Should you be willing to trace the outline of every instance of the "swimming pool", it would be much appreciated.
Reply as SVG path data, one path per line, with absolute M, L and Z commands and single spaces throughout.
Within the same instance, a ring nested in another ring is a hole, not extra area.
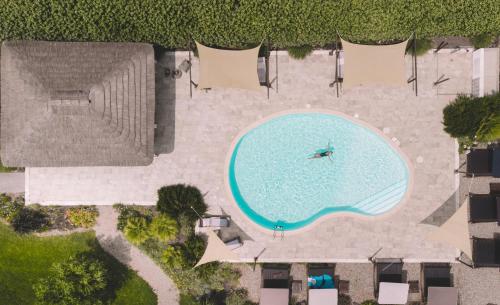
M 382 214 L 394 208 L 404 197 L 409 185 L 409 168 L 407 163 L 397 150 L 380 134 L 365 124 L 351 120 L 342 115 L 319 112 L 302 112 L 282 115 L 266 120 L 241 136 L 236 142 L 229 161 L 228 182 L 233 198 L 241 210 L 254 222 L 267 229 L 274 229 L 277 225 L 286 230 L 295 230 L 301 228 L 330 213 L 349 212 L 367 216 L 374 216 Z M 331 150 L 331 156 L 324 153 Z

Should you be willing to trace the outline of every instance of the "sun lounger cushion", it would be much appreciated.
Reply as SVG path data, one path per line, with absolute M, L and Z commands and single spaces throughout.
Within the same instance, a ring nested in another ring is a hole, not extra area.
M 469 198 L 470 222 L 490 222 L 497 221 L 497 213 L 498 215 L 496 197 L 489 194 L 470 194 Z
M 458 292 L 457 288 L 451 287 L 429 287 L 429 289 L 427 305 L 458 305 Z
M 403 283 L 394 283 L 380 282 L 378 302 L 380 304 L 406 304 L 407 300 L 408 300 L 409 284 Z
M 311 305 L 337 305 L 338 303 L 338 293 L 337 289 L 312 289 L 310 290 L 309 291 L 309 300 L 308 304 Z
M 206 217 L 208 218 L 203 218 L 201 221 L 201 227 L 225 227 L 229 226 L 229 221 L 227 218 L 221 217 Z
M 467 174 L 473 174 L 478 176 L 483 175 L 491 175 L 492 157 L 491 150 L 487 149 L 475 149 L 467 154 Z
M 260 299 L 259 304 L 262 305 L 288 305 L 289 303 L 289 291 L 288 289 L 276 288 L 261 288 Z
M 500 267 L 500 238 L 489 239 L 485 238 L 475 238 L 473 241 L 473 262 L 476 267 Z
M 226 242 L 225 243 L 225 244 L 229 249 L 234 250 L 242 246 L 243 245 L 238 237 L 234 239 L 230 240 Z

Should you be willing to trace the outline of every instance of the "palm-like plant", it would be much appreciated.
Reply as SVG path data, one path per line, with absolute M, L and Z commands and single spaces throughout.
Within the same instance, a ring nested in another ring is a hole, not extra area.
M 164 242 L 167 242 L 171 240 L 175 239 L 178 233 L 178 226 L 177 221 L 170 217 L 166 215 L 160 215 L 152 219 L 150 227 L 150 231 L 153 236 Z
M 204 201 L 203 196 L 197 188 L 192 186 L 182 184 L 178 184 L 160 188 L 158 191 L 158 196 L 157 209 L 163 213 L 171 216 L 177 218 L 181 215 L 187 215 L 191 220 L 195 220 L 198 218 L 198 214 L 201 215 L 205 213 L 207 209 L 207 207 Z
M 136 216 L 128 219 L 126 225 L 124 229 L 124 233 L 128 240 L 135 244 L 140 244 L 150 237 L 149 224 L 146 218 L 140 216 Z

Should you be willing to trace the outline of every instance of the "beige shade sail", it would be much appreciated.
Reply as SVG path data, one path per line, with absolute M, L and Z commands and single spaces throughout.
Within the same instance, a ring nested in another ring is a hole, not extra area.
M 202 89 L 211 88 L 236 88 L 252 90 L 260 90 L 260 85 L 257 69 L 258 55 L 260 45 L 254 48 L 245 50 L 226 50 L 211 48 L 196 42 L 200 64 L 200 77 L 198 87 Z
M 238 261 L 239 257 L 226 246 L 223 241 L 219 239 L 219 237 L 212 231 L 210 230 L 206 232 L 208 236 L 207 247 L 204 254 L 200 260 L 195 266 L 196 267 L 201 265 L 207 263 L 215 261 Z
M 344 64 L 344 74 L 342 86 L 345 90 L 356 86 L 373 85 L 403 86 L 407 85 L 405 63 L 405 52 L 408 40 L 397 44 L 389 45 L 366 45 L 354 44 L 341 39 L 343 48 Z
M 443 224 L 429 235 L 429 238 L 432 240 L 443 242 L 454 246 L 459 249 L 470 258 L 472 258 L 472 249 L 470 237 L 468 218 L 468 199 L 466 199 L 459 209 Z

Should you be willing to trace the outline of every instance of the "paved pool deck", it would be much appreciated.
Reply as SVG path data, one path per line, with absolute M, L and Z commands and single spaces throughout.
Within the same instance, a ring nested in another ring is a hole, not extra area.
M 259 261 L 277 262 L 306 261 L 363 262 L 378 251 L 377 257 L 398 257 L 409 261 L 454 261 L 458 251 L 448 245 L 429 241 L 426 236 L 457 207 L 456 193 L 459 178 L 453 173 L 458 162 L 456 142 L 442 131 L 442 109 L 458 93 L 469 93 L 471 89 L 472 51 L 461 50 L 453 53 L 444 50 L 437 54 L 431 52 L 418 59 L 418 98 L 409 83 L 406 88 L 365 87 L 342 92 L 338 99 L 334 88 L 328 87 L 334 76 L 334 58 L 325 51 L 318 51 L 304 60 L 299 61 L 289 58 L 285 51 L 277 55 L 279 75 L 278 79 L 279 93 L 272 89 L 268 100 L 264 86 L 258 93 L 239 90 L 211 90 L 207 92 L 193 88 L 193 97 L 189 98 L 189 77 L 185 74 L 179 79 L 165 78 L 163 70 L 158 67 L 157 80 L 157 123 L 155 148 L 159 155 L 149 167 L 138 167 L 30 168 L 26 169 L 26 200 L 31 203 L 68 205 L 73 204 L 90 204 L 107 205 L 119 202 L 129 204 L 155 204 L 157 189 L 164 185 L 183 183 L 195 185 L 204 193 L 211 213 L 226 213 L 231 215 L 234 225 L 222 236 L 241 235 L 245 245 L 237 251 L 243 261 L 251 261 L 260 254 Z M 256 121 L 278 112 L 299 109 L 327 109 L 355 117 L 385 132 L 389 138 L 394 138 L 414 166 L 414 188 L 405 204 L 383 219 L 369 220 L 346 216 L 329 218 L 310 230 L 299 234 L 285 234 L 284 240 L 265 233 L 242 214 L 229 195 L 225 183 L 226 160 L 233 140 L 242 130 Z M 157 61 L 165 67 L 174 68 L 188 55 L 184 52 L 162 54 Z M 273 52 L 271 59 L 271 79 L 275 78 L 276 58 Z M 198 61 L 193 59 L 193 81 L 198 79 Z M 436 87 L 432 84 L 442 75 L 451 79 Z M 407 75 L 411 75 L 411 57 L 407 56 Z

